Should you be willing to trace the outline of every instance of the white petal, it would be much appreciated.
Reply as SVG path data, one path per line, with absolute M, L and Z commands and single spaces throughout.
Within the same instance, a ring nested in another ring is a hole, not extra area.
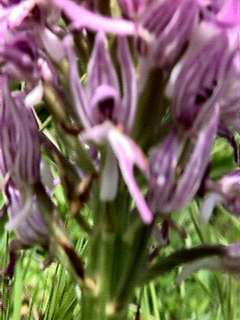
M 205 224 L 209 222 L 210 219 L 214 209 L 217 204 L 221 203 L 223 199 L 219 194 L 215 193 L 209 193 L 205 198 L 202 205 L 200 213 L 200 218 L 201 222 Z
M 39 81 L 38 85 L 31 90 L 26 96 L 24 101 L 26 106 L 28 107 L 32 107 L 37 104 L 41 102 L 43 97 L 43 88 L 42 83 L 43 82 Z

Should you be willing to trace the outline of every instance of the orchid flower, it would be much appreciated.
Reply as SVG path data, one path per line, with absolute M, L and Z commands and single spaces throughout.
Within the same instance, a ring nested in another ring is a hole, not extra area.
M 221 112 L 220 117 L 221 122 L 229 129 L 236 126 L 238 115 L 238 91 L 237 84 L 240 78 L 239 65 L 240 48 L 239 45 L 239 23 L 240 19 L 239 10 L 239 1 L 230 0 L 220 4 L 215 18 L 210 21 L 201 23 L 193 33 L 188 51 L 181 60 L 175 67 L 172 72 L 167 90 L 167 94 L 173 98 L 173 103 L 172 110 L 177 120 L 185 127 L 191 127 L 191 126 L 200 110 L 205 110 L 206 115 L 217 101 L 220 105 Z M 231 20 L 231 24 L 223 24 L 229 19 Z
M 113 200 L 116 195 L 118 180 L 117 160 L 123 177 L 127 184 L 130 192 L 135 200 L 138 208 L 143 219 L 146 223 L 150 223 L 152 219 L 151 214 L 138 188 L 133 175 L 133 167 L 135 163 L 146 175 L 147 169 L 146 162 L 142 153 L 135 143 L 126 135 L 120 132 L 116 126 L 122 125 L 126 132 L 130 133 L 134 122 L 137 101 L 136 78 L 132 61 L 126 40 L 122 38 L 119 39 L 118 56 L 120 62 L 123 84 L 123 98 L 121 95 L 119 81 L 106 46 L 106 40 L 103 34 L 99 33 L 96 39 L 95 46 L 88 67 L 88 81 L 85 91 L 80 82 L 75 56 L 72 47 L 72 40 L 68 36 L 65 40 L 66 51 L 70 65 L 71 90 L 75 106 L 78 112 L 81 121 L 87 130 L 81 136 L 82 139 L 96 143 L 98 145 L 104 144 L 108 145 L 106 160 L 102 174 L 101 191 L 100 196 L 102 200 L 107 201 Z
M 37 124 L 31 109 L 24 106 L 24 93 L 15 92 L 11 93 L 9 89 L 9 80 L 6 76 L 0 77 L 0 124 L 1 128 L 0 135 L 0 171 L 2 176 L 6 178 L 3 187 L 5 193 L 8 201 L 7 205 L 8 209 L 9 219 L 7 229 L 16 231 L 23 244 L 31 244 L 35 243 L 46 244 L 48 237 L 48 229 L 41 212 L 34 192 L 33 185 L 42 181 L 48 187 L 52 190 L 52 185 L 48 182 L 53 180 L 49 175 L 49 170 L 46 170 L 46 166 L 40 165 L 43 161 L 40 156 L 40 139 Z
M 14 230 L 23 245 L 31 245 L 35 244 L 46 245 L 48 244 L 49 236 L 49 230 L 44 218 L 44 214 L 43 214 L 35 192 L 30 187 L 26 190 L 22 190 L 19 185 L 14 184 L 10 179 L 6 184 L 5 188 L 5 192 L 7 199 L 7 206 L 8 210 L 9 220 L 6 226 L 7 230 Z M 47 193 L 52 196 L 54 190 L 59 181 L 54 178 L 48 163 L 43 158 L 41 159 L 40 172 L 41 180 L 45 187 Z
M 195 145 L 189 157 L 186 167 L 181 170 L 181 163 L 179 163 L 182 153 L 183 148 L 186 142 L 186 138 L 179 136 L 178 132 L 175 130 L 169 134 L 161 145 L 153 151 L 150 160 L 150 172 L 152 179 L 152 186 L 150 190 L 149 202 L 153 210 L 165 213 L 171 212 L 186 206 L 193 198 L 198 190 L 208 164 L 211 150 L 217 131 L 219 115 L 219 108 L 216 106 L 207 123 L 202 128 L 197 135 Z M 179 175 L 179 177 L 176 182 L 176 175 Z
M 237 53 L 236 43 L 230 40 L 232 36 L 224 30 L 220 30 L 214 26 L 204 22 L 197 30 L 192 39 L 191 45 L 184 57 L 175 67 L 172 73 L 167 90 L 167 94 L 173 98 L 172 107 L 173 113 L 180 124 L 187 128 L 191 127 L 200 111 L 207 117 L 210 109 L 217 103 L 224 93 L 228 84 L 227 79 L 231 79 L 233 70 L 234 62 Z
M 10 173 L 10 178 L 13 183 L 20 187 L 26 184 L 32 184 L 40 179 L 39 169 L 40 161 L 40 144 L 38 134 L 38 129 L 33 115 L 30 109 L 26 108 L 23 103 L 23 97 L 20 95 L 13 96 L 9 90 L 9 83 L 7 78 L 3 78 L 2 89 L 3 96 L 2 99 L 2 104 L 0 112 L 0 117 L 1 129 L 0 133 L 1 165 L 1 171 L 4 176 Z
M 237 215 L 240 215 L 240 201 L 239 197 L 240 189 L 240 171 L 237 169 L 230 172 L 217 181 L 208 180 L 206 183 L 206 190 L 207 192 L 202 204 L 201 213 L 201 220 L 205 223 L 207 223 L 211 217 L 213 210 L 217 205 L 221 204 L 231 212 Z
M 143 26 L 150 34 L 153 38 L 153 42 L 149 44 L 146 55 L 142 50 L 143 57 L 146 56 L 142 63 L 145 64 L 147 63 L 154 66 L 167 67 L 172 66 L 188 42 L 190 38 L 193 29 L 197 21 L 199 7 L 197 1 L 193 0 L 166 0 L 164 1 L 153 1 L 148 8 L 142 13 L 141 22 Z M 141 46 L 140 48 L 140 54 L 141 52 Z
M 127 132 L 130 132 L 132 128 L 136 109 L 137 98 L 136 77 L 135 70 L 126 40 L 122 38 L 119 39 L 118 55 L 121 68 L 123 87 L 123 98 L 121 94 L 119 81 L 108 50 L 105 36 L 101 33 L 99 33 L 96 40 L 93 52 L 88 65 L 88 81 L 86 86 L 86 90 L 82 87 L 78 71 L 76 57 L 73 50 L 71 37 L 66 37 L 65 42 L 66 52 L 69 62 L 70 72 L 71 90 L 76 110 L 79 115 L 80 120 L 86 129 L 96 125 L 102 123 L 106 120 L 109 120 L 116 124 L 120 124 L 124 126 Z
M 7 230 L 14 230 L 20 239 L 22 243 L 26 245 L 39 244 L 46 244 L 49 237 L 48 232 L 48 228 L 38 204 L 36 198 L 35 194 L 29 194 L 27 198 L 25 199 L 24 195 L 17 189 L 10 185 L 8 185 L 7 188 L 6 193 L 8 200 L 8 205 L 9 221 L 7 225 Z

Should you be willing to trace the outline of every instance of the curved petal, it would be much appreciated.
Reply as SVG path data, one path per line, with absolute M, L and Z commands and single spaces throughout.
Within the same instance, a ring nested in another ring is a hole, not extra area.
M 106 120 L 110 120 L 118 122 L 119 118 L 121 119 L 122 108 L 120 100 L 121 93 L 120 92 L 117 75 L 108 50 L 107 46 L 107 42 L 104 34 L 99 32 L 96 38 L 94 47 L 88 66 L 88 73 L 87 93 L 89 102 L 89 110 L 88 108 L 89 117 L 93 120 L 94 124 L 98 124 Z M 103 92 L 104 90 L 104 95 L 99 96 L 99 92 Z
M 40 143 L 37 125 L 31 110 L 26 108 L 23 102 L 23 98 L 21 95 L 13 97 L 9 90 L 9 86 L 7 78 L 3 86 L 3 102 L 2 111 L 0 119 L 0 124 L 1 128 L 0 133 L 0 144 L 2 159 L 2 170 L 3 175 L 10 174 L 11 179 L 19 186 L 28 183 L 32 184 L 40 179 Z
M 212 147 L 214 141 L 216 136 L 218 124 L 219 116 L 219 109 L 217 106 L 214 111 L 210 117 L 209 121 L 201 131 L 198 135 L 197 141 L 195 147 L 183 174 L 179 180 L 171 202 L 167 205 L 164 211 L 171 211 L 176 210 L 184 206 L 191 201 L 198 189 L 200 185 L 205 171 L 209 161 L 210 154 Z
M 134 201 L 144 223 L 149 224 L 153 221 L 153 215 L 149 208 L 139 187 L 134 176 L 134 166 L 136 166 L 142 171 L 144 175 L 148 176 L 148 163 L 144 155 L 139 147 L 129 137 L 125 135 L 121 132 L 109 122 L 105 122 L 104 124 L 100 125 L 88 130 L 81 135 L 83 140 L 92 141 L 97 144 L 109 144 L 112 150 L 116 157 L 124 180 Z
M 74 51 L 73 45 L 73 41 L 72 36 L 69 35 L 65 37 L 64 42 L 67 57 L 69 62 L 70 74 L 69 73 L 70 81 L 70 88 L 76 112 L 78 113 L 80 120 L 85 128 L 87 128 L 91 126 L 92 125 L 91 120 L 89 117 L 87 99 L 85 95 L 85 93 L 80 80 L 80 76 L 78 71 L 77 58 L 77 57 Z
M 229 47 L 228 36 L 224 33 L 216 33 L 211 36 L 210 41 L 208 38 L 201 40 L 201 35 L 204 30 L 209 30 L 207 25 L 206 29 L 204 27 L 197 38 L 200 39 L 198 44 L 195 39 L 188 51 L 181 63 L 181 67 L 177 66 L 178 75 L 173 73 L 174 81 L 173 99 L 172 110 L 175 116 L 181 124 L 189 128 L 195 123 L 195 128 L 197 125 L 195 121 L 200 110 L 203 116 L 209 113 L 210 109 L 214 106 L 223 92 L 225 82 L 224 81 L 227 75 L 231 70 L 231 66 L 233 55 Z
M 70 18 L 73 23 L 73 27 L 77 29 L 87 28 L 92 31 L 100 31 L 108 33 L 115 33 L 119 35 L 130 35 L 134 36 L 138 34 L 143 37 L 148 38 L 149 36 L 145 29 L 139 28 L 141 27 L 137 28 L 133 22 L 118 18 L 113 19 L 113 18 L 103 16 L 92 12 L 70 0 L 51 0 L 59 9 L 63 10 L 66 15 Z
M 155 148 L 150 156 L 150 173 L 152 177 L 153 183 L 151 193 L 151 207 L 155 210 L 160 209 L 169 200 L 170 194 L 172 194 L 175 184 L 175 178 L 177 166 L 181 152 L 183 148 L 183 142 L 180 138 L 177 131 L 173 130 L 164 140 L 160 146 Z
M 133 127 L 135 116 L 137 105 L 137 77 L 136 72 L 126 38 L 122 37 L 118 39 L 118 55 L 121 66 L 122 79 L 123 89 L 123 99 L 124 115 L 123 122 L 128 132 L 130 132 Z

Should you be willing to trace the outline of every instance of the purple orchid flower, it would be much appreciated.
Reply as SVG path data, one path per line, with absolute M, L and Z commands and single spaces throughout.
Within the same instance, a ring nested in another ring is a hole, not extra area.
M 49 230 L 43 214 L 35 192 L 31 188 L 28 184 L 24 190 L 21 189 L 9 180 L 6 184 L 4 190 L 8 201 L 7 205 L 9 220 L 6 226 L 7 230 L 14 230 L 23 245 L 31 245 L 35 244 L 46 245 L 48 244 L 49 234 Z M 59 182 L 59 180 L 54 179 L 50 168 L 47 162 L 43 159 L 41 159 L 41 166 L 40 170 L 41 174 L 41 180 L 45 187 L 47 193 L 51 196 L 56 186 Z
M 177 131 L 175 130 L 171 132 L 160 146 L 153 151 L 150 160 L 150 171 L 152 183 L 152 186 L 150 190 L 149 202 L 153 211 L 159 211 L 163 213 L 171 212 L 179 209 L 187 205 L 192 200 L 199 188 L 208 164 L 211 150 L 217 131 L 219 116 L 219 108 L 216 106 L 211 116 L 201 129 L 197 135 L 194 148 L 190 155 L 185 168 L 181 169 L 181 163 L 180 163 L 182 152 L 187 142 L 186 136 L 181 137 Z M 177 180 L 176 182 L 176 176 L 179 176 Z
M 88 65 L 88 80 L 85 91 L 81 84 L 77 66 L 77 60 L 72 45 L 72 39 L 68 36 L 65 40 L 65 44 L 67 56 L 70 63 L 70 71 L 71 91 L 77 113 L 78 112 L 80 120 L 86 129 L 109 120 L 114 123 L 123 125 L 127 132 L 131 131 L 133 124 L 136 110 L 137 100 L 136 74 L 126 39 L 122 38 L 119 39 L 118 56 L 121 67 L 122 80 L 123 84 L 123 98 L 121 94 L 119 81 L 109 53 L 107 47 L 106 37 L 100 32 L 97 36 L 93 52 Z
M 12 186 L 13 185 L 8 185 L 7 188 L 6 193 L 8 200 L 8 207 L 9 221 L 7 225 L 7 229 L 14 230 L 20 239 L 23 244 L 27 245 L 40 244 L 45 245 L 47 242 L 49 237 L 48 234 L 48 228 L 38 205 L 35 194 L 30 194 L 26 197 L 17 189 Z
M 224 93 L 228 85 L 227 79 L 231 79 L 235 72 L 234 63 L 237 53 L 236 43 L 233 40 L 236 35 L 220 29 L 208 23 L 203 23 L 193 35 L 190 48 L 184 57 L 174 69 L 171 76 L 167 90 L 167 94 L 173 98 L 172 111 L 179 123 L 188 128 L 190 128 L 201 110 L 203 118 L 208 116 L 209 110 L 217 103 Z M 200 123 L 195 123 L 196 128 Z
M 37 65 L 38 57 L 38 53 L 37 44 L 34 37 L 31 32 L 21 32 L 15 33 L 8 37 L 10 38 L 2 45 L 0 45 L 0 56 L 5 63 L 1 71 L 12 76 L 19 79 L 24 79 L 29 78 L 38 80 L 39 74 L 39 69 Z
M 144 57 L 143 62 L 144 71 L 146 68 L 146 62 L 150 67 L 153 66 L 167 67 L 172 66 L 185 47 L 189 40 L 193 29 L 197 21 L 199 9 L 198 1 L 193 0 L 167 0 L 163 1 L 152 1 L 151 5 L 143 12 L 139 22 L 150 34 L 153 38 L 152 42 L 148 45 L 146 51 L 146 45 L 140 46 L 140 53 Z
M 20 93 L 14 96 L 10 93 L 8 80 L 5 76 L 2 80 L 2 103 L 0 113 L 0 125 L 1 123 L 0 140 L 1 159 L 0 163 L 3 176 L 9 175 L 12 182 L 20 188 L 25 185 L 34 183 L 40 179 L 40 145 L 37 125 L 31 110 L 26 108 L 23 102 L 23 98 Z
M 120 87 L 117 75 L 109 53 L 107 49 L 106 40 L 103 34 L 99 33 L 97 36 L 94 49 L 88 67 L 88 81 L 85 91 L 80 82 L 75 55 L 72 46 L 72 39 L 68 36 L 65 41 L 67 56 L 70 63 L 70 72 L 71 90 L 75 106 L 78 112 L 80 120 L 87 130 L 81 134 L 81 138 L 86 142 L 92 142 L 98 145 L 107 145 L 107 152 L 101 180 L 101 191 L 100 198 L 104 201 L 111 201 L 115 198 L 118 184 L 118 165 L 119 165 L 122 175 L 135 201 L 144 222 L 149 223 L 152 221 L 152 216 L 136 183 L 133 173 L 133 168 L 135 164 L 140 168 L 144 174 L 147 174 L 147 164 L 145 158 L 135 143 L 126 135 L 120 132 L 118 127 L 123 126 L 126 132 L 130 133 L 133 126 L 137 102 L 136 75 L 135 70 L 127 44 L 126 39 L 122 38 L 119 39 L 118 56 L 121 68 L 123 87 L 123 97 L 121 96 Z
M 0 172 L 4 179 L 2 188 L 6 195 L 8 201 L 7 208 L 8 206 L 9 221 L 7 225 L 9 230 L 14 230 L 18 235 L 22 243 L 26 245 L 30 245 L 35 243 L 46 244 L 48 237 L 48 229 L 41 212 L 33 189 L 33 185 L 42 181 L 45 184 L 47 192 L 51 193 L 53 188 L 53 184 L 48 182 L 53 180 L 49 170 L 44 164 L 40 156 L 40 139 L 37 124 L 31 109 L 27 108 L 24 104 L 25 95 L 21 92 L 15 92 L 11 93 L 9 89 L 9 79 L 5 76 L 0 76 L 0 124 L 1 128 L 0 133 Z
M 190 127 L 198 114 L 200 109 L 205 118 L 211 108 L 217 101 L 220 106 L 220 119 L 222 126 L 230 130 L 238 128 L 239 124 L 239 102 L 238 85 L 240 77 L 239 59 L 240 55 L 239 38 L 239 13 L 237 2 L 233 0 L 222 3 L 212 23 L 202 23 L 193 34 L 190 47 L 184 57 L 174 69 L 172 73 L 167 91 L 168 94 L 173 97 L 173 112 L 179 122 L 186 127 Z M 229 18 L 232 24 L 220 25 L 219 21 L 227 21 Z M 232 16 L 234 13 L 234 20 Z
M 27 0 L 23 1 L 4 1 L 4 7 L 0 7 L 0 63 L 5 65 L 1 68 L 2 72 L 20 80 L 34 81 L 33 86 L 40 77 L 51 82 L 55 81 L 56 76 L 53 69 L 52 62 L 57 63 L 64 57 L 64 51 L 60 39 L 53 33 L 58 29 L 55 25 L 59 19 L 59 10 L 52 6 L 41 0 Z
M 206 183 L 206 189 L 207 193 L 204 199 L 201 210 L 201 218 L 204 223 L 208 222 L 216 205 L 221 204 L 228 210 L 236 215 L 240 215 L 240 200 L 239 196 L 240 192 L 240 170 L 237 169 L 230 172 L 217 181 L 208 180 Z

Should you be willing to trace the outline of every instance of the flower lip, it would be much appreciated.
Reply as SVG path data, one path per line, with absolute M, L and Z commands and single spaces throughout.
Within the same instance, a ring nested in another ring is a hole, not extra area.
M 102 85 L 97 88 L 95 93 L 91 101 L 91 103 L 93 115 L 96 119 L 95 120 L 98 125 L 106 120 L 109 120 L 115 123 L 117 122 L 116 115 L 116 110 L 119 104 L 119 96 L 117 91 L 113 87 L 106 85 Z

